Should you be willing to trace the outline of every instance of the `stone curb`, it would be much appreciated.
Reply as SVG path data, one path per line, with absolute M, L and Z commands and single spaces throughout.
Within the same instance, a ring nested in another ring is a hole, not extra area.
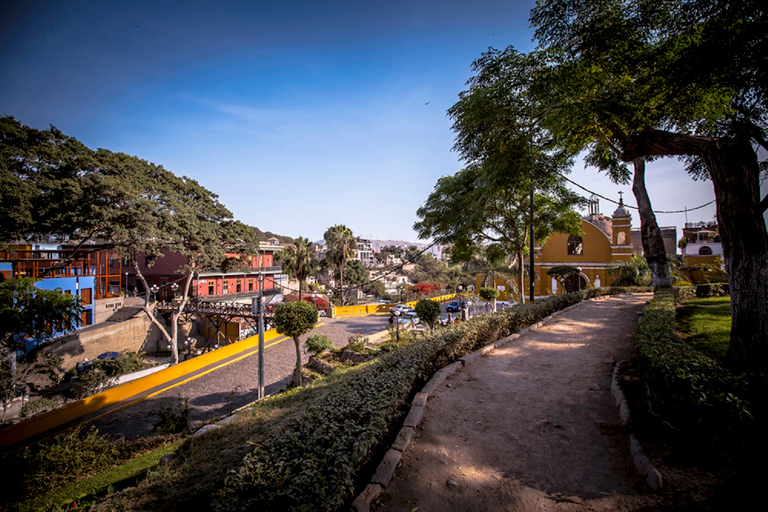
M 415 430 L 422 420 L 429 396 L 437 390 L 445 381 L 447 377 L 486 354 L 516 339 L 535 328 L 543 326 L 561 314 L 583 303 L 581 302 L 555 312 L 544 319 L 520 331 L 488 345 L 472 353 L 465 356 L 436 372 L 420 393 L 416 394 L 412 402 L 410 411 L 404 422 L 402 427 L 391 447 L 387 452 L 378 467 L 369 484 L 365 489 L 353 502 L 351 508 L 351 512 L 369 512 L 371 504 L 376 500 L 390 483 L 403 452 L 407 449 L 415 434 Z
M 644 478 L 653 491 L 659 491 L 663 486 L 663 479 L 661 474 L 642 452 L 642 446 L 634 435 L 630 433 L 630 454 L 633 462 L 637 470 Z M 620 386 L 618 377 L 622 362 L 618 362 L 615 366 L 613 373 L 611 385 L 611 391 L 614 398 L 619 409 L 619 414 L 623 425 L 630 426 L 632 421 L 630 409 L 623 392 Z

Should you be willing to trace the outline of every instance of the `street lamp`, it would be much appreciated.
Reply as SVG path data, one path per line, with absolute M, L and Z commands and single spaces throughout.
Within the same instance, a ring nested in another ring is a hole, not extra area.
M 174 296 L 174 299 L 177 298 L 177 290 L 179 289 L 179 285 L 175 282 L 173 284 L 172 282 L 171 288 L 173 292 Z
M 401 314 L 400 310 L 395 310 L 393 313 L 395 317 L 396 327 L 396 335 L 398 346 L 400 342 L 399 331 L 399 324 L 400 326 L 399 318 Z
M 156 295 L 159 290 L 159 288 L 156 283 L 151 286 L 150 291 L 153 295 L 154 302 L 157 302 Z
M 129 295 L 128 282 L 128 272 L 125 272 L 125 293 L 126 299 Z

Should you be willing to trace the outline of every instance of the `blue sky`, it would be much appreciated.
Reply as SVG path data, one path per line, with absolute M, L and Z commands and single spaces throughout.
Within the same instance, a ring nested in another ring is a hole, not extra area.
M 330 225 L 345 224 L 361 237 L 418 241 L 412 229 L 417 208 L 425 201 L 438 179 L 463 167 L 452 147 L 454 137 L 446 113 L 471 75 L 471 62 L 489 47 L 503 48 L 511 43 L 525 52 L 533 47 L 527 14 L 534 1 L 456 0 L 183 2 L 169 1 L 68 1 L 5 1 L 0 10 L 0 112 L 39 129 L 51 124 L 89 146 L 133 154 L 195 179 L 217 194 L 236 218 L 265 230 L 318 240 Z M 713 200 L 711 182 L 693 182 L 674 159 L 649 164 L 649 190 L 655 210 L 678 210 Z M 613 186 L 606 177 L 577 163 L 570 178 L 613 199 L 623 189 L 627 203 L 634 204 L 629 186 Z M 658 216 L 660 225 L 683 227 L 684 214 Z M 689 221 L 713 220 L 714 205 L 689 215 Z M 601 201 L 601 211 L 609 215 L 616 206 Z

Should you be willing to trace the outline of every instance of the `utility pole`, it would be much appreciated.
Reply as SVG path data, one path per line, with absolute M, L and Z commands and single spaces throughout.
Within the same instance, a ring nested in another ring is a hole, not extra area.
M 264 306 L 263 293 L 264 275 L 260 270 L 259 275 L 259 295 L 257 299 L 258 315 L 258 328 L 259 332 L 258 349 L 258 399 L 264 398 L 264 342 L 265 344 L 264 333 L 265 328 L 264 323 Z
M 530 242 L 529 265 L 529 275 L 530 289 L 529 298 L 530 302 L 534 302 L 534 250 L 535 246 L 534 241 L 534 189 L 532 185 L 530 196 Z

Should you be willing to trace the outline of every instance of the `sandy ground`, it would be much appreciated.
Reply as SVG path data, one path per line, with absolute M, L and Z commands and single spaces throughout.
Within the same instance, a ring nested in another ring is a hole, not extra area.
M 544 326 L 526 334 L 455 373 L 429 400 L 425 416 L 411 445 L 404 453 L 393 480 L 373 508 L 378 511 L 509 511 L 654 510 L 669 503 L 664 494 L 652 494 L 629 460 L 628 431 L 621 425 L 610 387 L 614 361 L 630 358 L 639 313 L 652 294 L 616 296 L 579 305 Z

